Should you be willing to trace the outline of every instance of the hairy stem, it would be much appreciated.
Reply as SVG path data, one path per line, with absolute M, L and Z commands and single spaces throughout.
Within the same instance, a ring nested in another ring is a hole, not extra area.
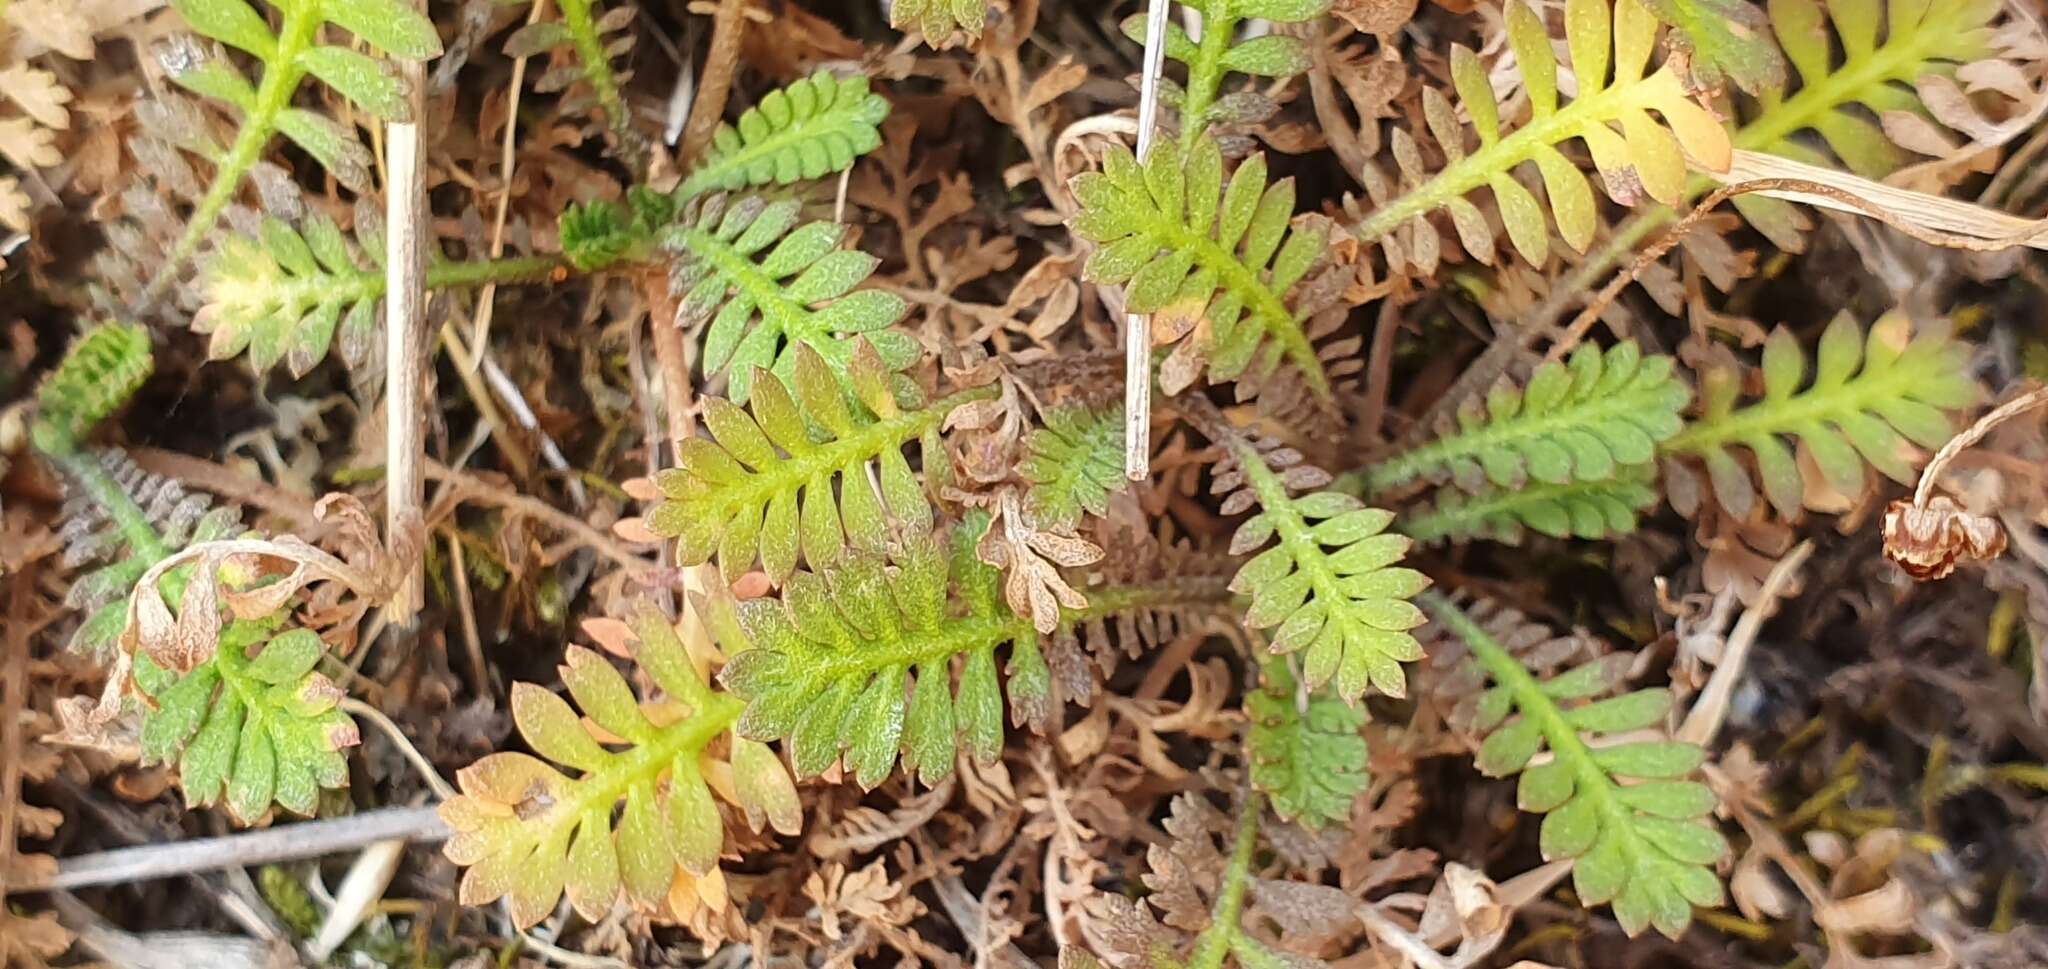
M 136 557 L 153 565 L 171 554 L 146 514 L 134 500 L 92 456 L 77 449 L 74 442 L 54 430 L 37 436 L 37 445 L 115 524 Z

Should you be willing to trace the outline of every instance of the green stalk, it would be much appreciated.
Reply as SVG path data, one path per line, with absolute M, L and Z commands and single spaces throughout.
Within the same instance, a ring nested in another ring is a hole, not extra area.
M 37 448 L 69 476 L 116 525 L 137 559 L 143 560 L 152 565 L 172 554 L 141 508 L 97 461 L 77 448 L 74 442 L 54 428 L 38 424 L 35 440 Z
M 1860 376 L 1834 388 L 1814 388 L 1782 400 L 1759 400 L 1718 417 L 1703 417 L 1687 422 L 1683 430 L 1660 446 L 1659 452 L 1704 454 L 1757 438 L 1796 433 L 1801 429 L 1824 423 L 1839 426 L 1858 415 L 1879 411 L 1885 402 L 1914 398 L 1909 388 L 1927 377 L 1902 366 L 1880 374 L 1876 380 Z
M 1228 588 L 1228 576 L 1173 577 L 1152 583 L 1117 585 L 1084 589 L 1089 605 L 1081 610 L 1062 609 L 1062 623 L 1071 627 L 1138 610 L 1188 605 L 1209 605 L 1231 602 L 1233 595 Z
M 152 306 L 162 295 L 204 238 L 209 234 L 249 170 L 259 158 L 276 132 L 276 118 L 290 105 L 306 72 L 299 64 L 299 55 L 310 46 L 322 20 L 318 0 L 300 0 L 280 5 L 284 11 L 273 56 L 267 62 L 250 109 L 243 118 L 232 146 L 219 162 L 209 188 L 196 205 L 187 226 L 168 257 L 147 283 L 138 301 L 136 315 Z
M 1287 548 L 1297 567 L 1309 576 L 1312 596 L 1326 604 L 1346 603 L 1351 600 L 1331 565 L 1329 556 L 1302 518 L 1281 478 L 1268 467 L 1255 449 L 1241 442 L 1232 446 L 1246 480 L 1252 486 L 1262 510 L 1273 525 L 1280 543 Z
M 747 705 L 736 698 L 704 688 L 694 697 L 681 698 L 692 710 L 686 719 L 661 730 L 656 739 L 620 754 L 609 769 L 583 777 L 573 784 L 568 800 L 573 808 L 549 812 L 548 817 L 555 822 L 536 832 L 539 845 L 567 841 L 566 829 L 575 827 L 593 812 L 609 812 L 632 785 L 668 769 L 679 755 L 702 749 L 736 722 Z
M 1393 456 L 1364 472 L 1364 494 L 1377 494 L 1406 483 L 1462 459 L 1473 459 L 1476 455 L 1503 447 L 1513 441 L 1552 437 L 1593 421 L 1618 421 L 1641 408 L 1643 402 L 1629 395 L 1616 395 L 1593 401 L 1584 406 L 1564 408 L 1533 419 L 1520 414 L 1507 420 L 1439 439 L 1421 447 Z
M 892 668 L 930 667 L 954 656 L 983 651 L 1005 643 L 1035 639 L 1036 632 L 1030 620 L 1004 608 L 989 616 L 949 620 L 928 634 L 916 634 L 874 642 L 861 652 L 836 652 L 806 664 L 805 675 L 833 682 Z
M 1263 795 L 1254 790 L 1247 793 L 1240 807 L 1240 815 L 1228 864 L 1221 877 L 1219 893 L 1213 908 L 1211 922 L 1196 938 L 1186 969 L 1220 969 L 1225 956 L 1239 945 L 1242 932 L 1240 922 L 1252 859 L 1265 803 Z
M 737 508 L 764 506 L 775 493 L 792 492 L 823 475 L 842 470 L 857 462 L 879 455 L 883 450 L 914 439 L 942 422 L 952 410 L 966 403 L 996 398 L 1000 388 L 993 384 L 952 394 L 933 405 L 874 422 L 844 437 L 819 445 L 807 453 L 793 456 L 750 477 L 744 485 L 718 489 L 722 500 L 710 514 L 722 522 Z
M 424 280 L 424 290 L 475 288 L 493 284 L 510 285 L 547 280 L 559 268 L 569 269 L 568 264 L 555 255 L 439 263 L 429 267 Z M 381 270 L 360 270 L 352 274 L 301 276 L 288 277 L 278 281 L 270 292 L 280 294 L 276 304 L 292 314 L 300 316 L 315 306 L 327 303 L 353 304 L 365 300 L 382 298 L 388 282 Z

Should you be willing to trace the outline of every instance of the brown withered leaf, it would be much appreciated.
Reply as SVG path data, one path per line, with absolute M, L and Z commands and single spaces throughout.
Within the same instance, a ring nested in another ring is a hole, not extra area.
M 1030 617 L 1039 633 L 1050 634 L 1058 629 L 1061 609 L 1085 610 L 1089 601 L 1060 574 L 1060 567 L 1076 568 L 1096 562 L 1103 557 L 1103 548 L 1078 536 L 1042 530 L 1021 511 L 1017 490 L 1003 487 L 994 501 L 994 516 L 975 550 L 981 561 L 1005 572 L 1005 599 L 1019 615 Z
M 70 947 L 73 936 L 58 923 L 55 913 L 39 913 L 32 915 L 18 915 L 6 908 L 0 908 L 0 966 L 40 969 L 48 965 L 48 961 L 63 955 Z
M 1414 15 L 1418 0 L 1334 0 L 1329 12 L 1352 26 L 1355 30 L 1386 40 L 1408 23 Z

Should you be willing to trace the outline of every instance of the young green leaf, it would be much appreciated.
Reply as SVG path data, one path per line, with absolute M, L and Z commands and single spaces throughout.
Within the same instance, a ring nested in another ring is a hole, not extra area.
M 38 447 L 47 451 L 72 450 L 97 424 L 125 404 L 154 371 L 149 332 L 140 326 L 105 322 L 88 329 L 71 347 L 38 389 L 36 417 L 32 432 Z
M 1365 506 L 1355 498 L 1327 490 L 1294 498 L 1290 487 L 1315 487 L 1327 481 L 1327 475 L 1301 464 L 1277 473 L 1257 449 L 1241 441 L 1231 441 L 1229 462 L 1214 481 L 1218 493 L 1242 488 L 1225 501 L 1224 512 L 1232 515 L 1256 503 L 1261 510 L 1238 528 L 1231 541 L 1232 555 L 1263 549 L 1239 570 L 1230 588 L 1252 600 L 1244 621 L 1254 629 L 1278 627 L 1271 646 L 1274 653 L 1303 653 L 1303 679 L 1311 690 L 1332 682 L 1338 697 L 1354 702 L 1369 685 L 1390 696 L 1405 696 L 1405 677 L 1400 663 L 1422 659 L 1422 649 L 1410 631 L 1425 619 L 1408 600 L 1429 585 L 1429 579 L 1413 569 L 1394 567 L 1411 545 L 1409 538 L 1386 531 L 1393 513 Z
M 1360 731 L 1368 718 L 1362 705 L 1349 705 L 1326 688 L 1312 693 L 1300 688 L 1285 659 L 1270 659 L 1261 664 L 1262 686 L 1245 696 L 1245 710 L 1250 722 L 1245 749 L 1252 784 L 1267 794 L 1277 815 L 1314 830 L 1347 821 L 1353 801 L 1370 785 L 1367 745 Z
M 1058 408 L 1044 414 L 1045 426 L 1032 431 L 1024 441 L 1028 453 L 1019 464 L 1018 473 L 1031 484 L 1025 507 L 1039 526 L 1061 532 L 1078 524 L 1084 512 L 1098 517 L 1108 514 L 1108 497 L 1128 487 L 1122 468 L 1124 410 L 1120 404 L 1096 411 L 1079 405 Z
M 908 311 L 903 298 L 881 289 L 856 290 L 880 262 L 866 253 L 838 248 L 846 233 L 844 225 L 824 222 L 799 223 L 799 203 L 793 199 L 771 202 L 752 196 L 736 199 L 718 194 L 689 204 L 679 221 L 664 232 L 663 245 L 676 255 L 671 284 L 680 301 L 680 312 L 687 325 L 708 324 L 702 349 L 705 373 L 726 372 L 732 402 L 747 403 L 755 368 L 766 369 L 787 381 L 792 379 L 798 345 L 807 346 L 844 379 L 856 343 L 840 335 L 862 335 L 888 370 L 899 370 L 917 359 L 921 349 L 910 336 L 890 328 Z
M 1211 379 L 1234 380 L 1257 364 L 1256 373 L 1270 373 L 1283 359 L 1294 366 L 1319 400 L 1331 399 L 1331 382 L 1305 328 L 1308 308 L 1289 308 L 1288 291 L 1324 258 L 1325 228 L 1315 219 L 1290 229 L 1295 193 L 1291 179 L 1267 186 L 1264 156 L 1256 155 L 1241 164 L 1225 186 L 1220 150 L 1212 138 L 1199 138 L 1185 156 L 1172 141 L 1156 144 L 1142 166 L 1124 149 L 1113 145 L 1105 156 L 1103 171 L 1077 175 L 1071 186 L 1083 210 L 1069 222 L 1074 233 L 1099 245 L 1083 267 L 1083 278 L 1095 283 L 1125 285 L 1126 309 L 1135 314 L 1161 314 L 1189 325 L 1166 327 L 1156 337 L 1161 343 L 1191 331 L 1206 334 L 1206 343 L 1193 349 L 1207 358 Z
M 950 775 L 961 746 L 988 763 L 1001 752 L 1003 718 L 995 652 L 1008 644 L 1012 702 L 1021 723 L 1024 706 L 1043 703 L 1049 681 L 1032 624 L 1002 604 L 999 574 L 973 557 L 971 541 L 956 541 L 950 551 L 928 533 L 910 532 L 901 539 L 890 563 L 866 549 L 852 552 L 833 568 L 791 576 L 782 600 L 751 600 L 741 604 L 738 623 L 721 630 L 722 645 L 733 658 L 721 674 L 721 683 L 748 703 L 738 728 L 741 735 L 759 740 L 784 740 L 798 776 L 816 775 L 843 758 L 847 771 L 866 789 L 889 777 L 899 757 L 928 786 Z
M 680 201 L 710 192 L 793 183 L 848 169 L 856 159 L 880 146 L 879 126 L 889 113 L 889 102 L 870 90 L 867 77 L 857 75 L 841 79 L 823 71 L 768 94 L 742 114 L 736 125 L 719 125 L 704 156 L 695 164 L 675 194 Z
M 1200 14 L 1202 42 L 1195 41 L 1180 23 L 1169 17 L 1164 40 L 1166 57 L 1186 63 L 1189 77 L 1184 90 L 1164 79 L 1161 98 L 1179 109 L 1181 123 L 1180 148 L 1186 154 L 1205 131 L 1215 124 L 1245 124 L 1261 122 L 1277 111 L 1277 105 L 1263 93 L 1243 92 L 1218 98 L 1226 74 L 1237 73 L 1268 78 L 1290 77 L 1308 70 L 1312 60 L 1303 41 L 1279 32 L 1238 40 L 1239 28 L 1245 19 L 1254 18 L 1281 24 L 1312 23 L 1329 10 L 1331 0 L 1278 0 L 1274 2 L 1246 2 L 1242 0 L 1184 0 L 1183 5 Z M 1145 44 L 1146 16 L 1136 13 L 1121 22 L 1125 37 L 1140 45 Z
M 1394 525 L 1398 531 L 1423 544 L 1481 538 L 1513 545 L 1520 544 L 1527 529 L 1555 538 L 1601 539 L 1635 531 L 1638 515 L 1654 506 L 1660 498 L 1654 483 L 1656 466 L 1647 463 L 1619 467 L 1611 479 L 1554 484 L 1529 482 L 1516 489 L 1490 488 L 1474 496 L 1449 487 L 1436 492 L 1434 504 L 1404 512 Z

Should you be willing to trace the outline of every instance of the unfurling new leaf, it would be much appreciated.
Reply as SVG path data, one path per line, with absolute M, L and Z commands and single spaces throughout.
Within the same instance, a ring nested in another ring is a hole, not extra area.
M 33 432 L 38 447 L 51 452 L 70 452 L 98 423 L 125 404 L 154 370 L 149 332 L 140 326 L 107 322 L 95 326 L 74 342 L 56 369 L 43 382 L 37 393 L 37 412 Z

